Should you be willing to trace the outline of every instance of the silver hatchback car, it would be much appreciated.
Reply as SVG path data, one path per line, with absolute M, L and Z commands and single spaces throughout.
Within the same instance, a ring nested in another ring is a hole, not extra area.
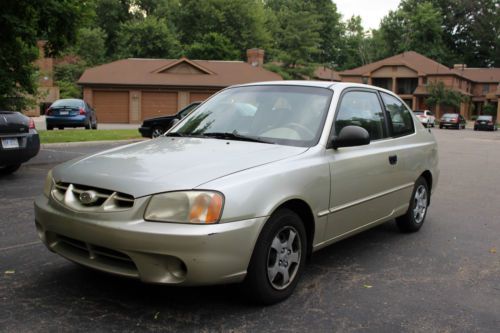
M 437 146 L 432 133 L 423 127 L 403 102 L 391 92 L 371 86 L 347 83 L 299 81 L 280 81 L 234 86 L 221 91 L 159 138 L 114 149 L 61 164 L 48 173 L 43 194 L 35 202 L 36 227 L 40 238 L 50 250 L 74 262 L 99 270 L 152 283 L 176 285 L 199 285 L 244 282 L 250 295 L 260 302 L 270 304 L 283 300 L 292 293 L 298 282 L 307 258 L 311 253 L 337 241 L 393 219 L 402 231 L 415 232 L 422 226 L 439 176 Z

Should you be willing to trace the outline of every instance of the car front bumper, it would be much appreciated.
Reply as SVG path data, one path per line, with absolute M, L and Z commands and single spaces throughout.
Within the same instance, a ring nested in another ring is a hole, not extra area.
M 475 129 L 480 130 L 493 131 L 495 129 L 495 125 L 481 124 L 475 124 L 474 127 Z
M 19 164 L 27 161 L 33 157 L 37 155 L 40 149 L 40 141 L 38 133 L 31 129 L 29 134 L 0 134 L 0 166 L 3 166 Z M 19 148 L 3 148 L 1 141 L 2 138 L 16 138 L 18 142 Z
M 143 127 L 139 127 L 139 129 L 138 129 L 142 136 L 145 137 L 151 138 L 152 136 L 152 128 L 150 127 L 141 126 Z
M 149 222 L 141 219 L 149 198 L 137 198 L 134 206 L 125 212 L 93 214 L 73 211 L 52 199 L 40 195 L 35 202 L 35 218 L 38 234 L 43 243 L 52 251 L 74 262 L 99 270 L 118 275 L 140 279 L 145 282 L 152 283 L 187 285 L 200 285 L 239 282 L 243 280 L 259 233 L 267 218 L 263 217 L 234 222 L 207 225 Z

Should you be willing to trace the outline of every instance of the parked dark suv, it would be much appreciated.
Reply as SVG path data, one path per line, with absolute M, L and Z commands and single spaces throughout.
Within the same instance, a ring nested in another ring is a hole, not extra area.
M 177 114 L 171 115 L 152 118 L 144 120 L 142 125 L 139 129 L 139 131 L 143 137 L 155 138 L 165 133 L 168 129 L 174 125 L 175 121 L 182 119 L 186 116 L 199 105 L 202 103 L 200 102 L 193 102 L 184 108 L 180 110 Z
M 61 99 L 54 102 L 45 112 L 46 118 L 46 124 L 47 130 L 51 130 L 55 127 L 62 129 L 66 127 L 83 127 L 86 129 L 97 129 L 97 119 L 95 111 L 85 102 L 80 99 Z
M 446 128 L 465 129 L 466 125 L 466 121 L 464 117 L 462 115 L 453 113 L 445 113 L 441 118 L 439 123 L 439 127 L 441 130 L 444 126 Z

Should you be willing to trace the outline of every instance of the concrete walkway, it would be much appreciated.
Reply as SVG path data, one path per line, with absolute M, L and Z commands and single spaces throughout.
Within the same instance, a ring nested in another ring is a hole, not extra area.
M 140 124 L 126 124 L 116 123 L 118 124 L 110 123 L 98 123 L 98 129 L 106 129 L 110 130 L 121 129 L 138 129 L 140 126 Z M 46 130 L 45 116 L 40 116 L 38 117 L 32 117 L 35 123 L 35 126 L 37 130 Z M 73 128 L 65 128 L 65 130 L 70 130 Z M 82 129 L 83 127 L 79 128 Z

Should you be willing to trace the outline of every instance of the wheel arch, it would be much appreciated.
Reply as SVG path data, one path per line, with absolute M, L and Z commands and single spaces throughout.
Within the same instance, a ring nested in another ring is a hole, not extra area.
M 428 199 L 428 204 L 430 204 L 431 198 L 432 189 L 433 185 L 433 178 L 432 173 L 428 170 L 426 170 L 419 176 L 425 179 L 427 183 L 429 192 Z
M 304 226 L 306 232 L 307 242 L 307 258 L 310 258 L 312 251 L 312 244 L 314 240 L 315 230 L 315 221 L 314 216 L 312 210 L 308 204 L 304 200 L 300 199 L 289 199 L 278 206 L 274 210 L 271 215 L 280 209 L 285 208 L 290 210 L 297 214 L 300 218 Z

